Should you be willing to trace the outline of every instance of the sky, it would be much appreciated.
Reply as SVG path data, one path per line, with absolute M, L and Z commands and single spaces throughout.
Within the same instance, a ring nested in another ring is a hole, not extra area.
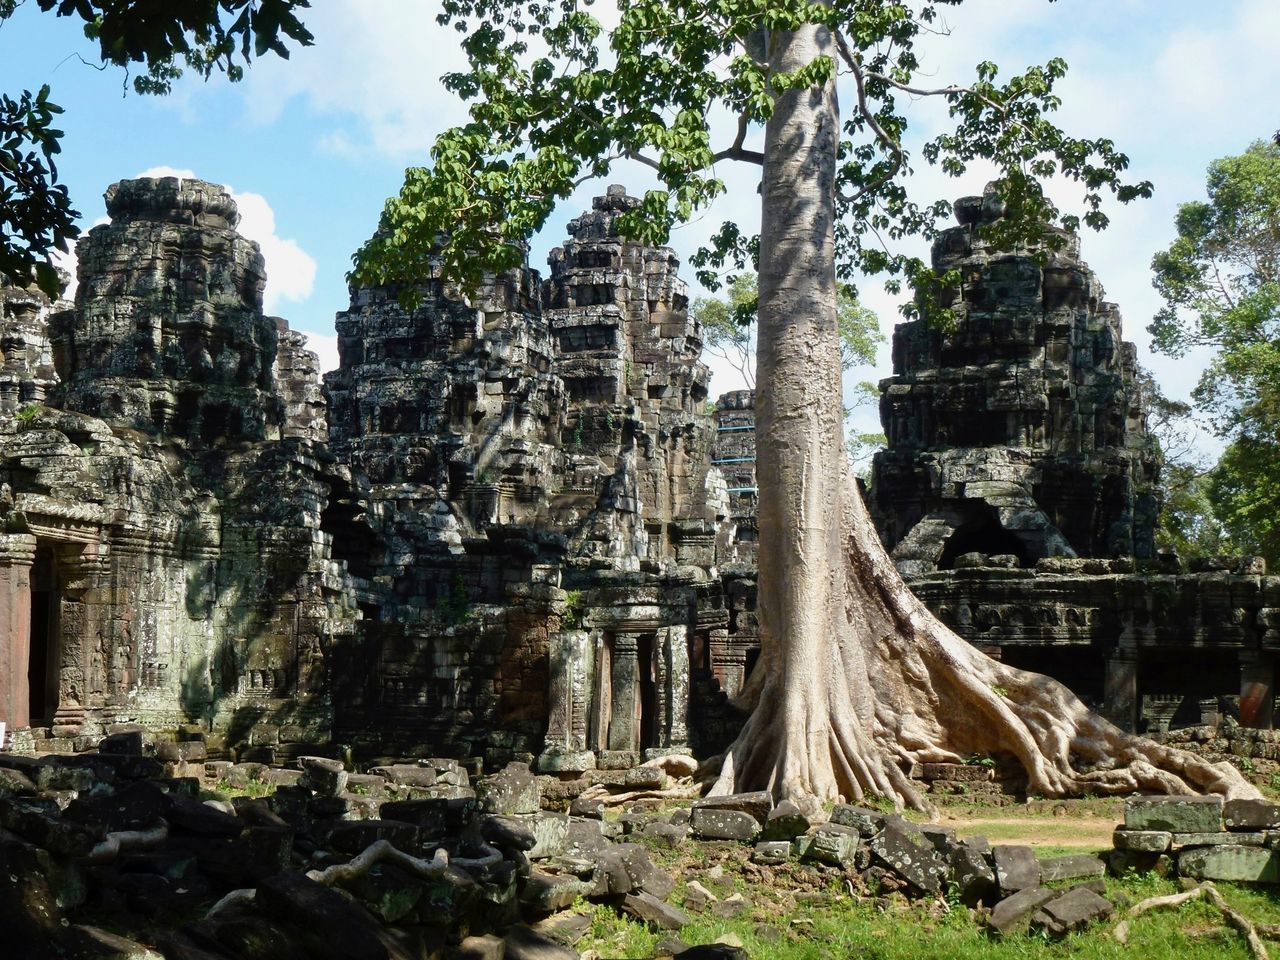
M 372 232 L 384 201 L 399 189 L 405 167 L 425 163 L 435 135 L 466 117 L 463 108 L 439 83 L 440 74 L 465 64 L 454 33 L 435 24 L 436 0 L 317 0 L 305 19 L 317 42 L 285 61 L 270 57 L 254 63 L 241 83 L 185 78 L 169 97 L 138 97 L 122 69 L 97 69 L 95 51 L 74 21 L 44 14 L 29 0 L 0 30 L 0 93 L 51 85 L 66 134 L 59 169 L 87 228 L 104 217 L 103 190 L 116 180 L 148 173 L 193 175 L 229 186 L 240 204 L 242 232 L 261 243 L 268 267 L 267 308 L 307 335 L 326 368 L 337 365 L 333 318 L 349 301 L 344 277 L 351 255 Z M 1112 203 L 1110 229 L 1083 237 L 1083 253 L 1125 317 L 1125 331 L 1168 395 L 1186 398 L 1204 366 L 1204 355 L 1175 360 L 1150 355 L 1145 327 L 1159 305 L 1150 283 L 1150 257 L 1171 242 L 1177 204 L 1203 197 L 1205 166 L 1280 128 L 1274 95 L 1280 84 L 1280 0 L 970 0 L 945 15 L 948 31 L 923 47 L 924 71 L 939 84 L 968 81 L 981 60 L 998 62 L 1004 75 L 1061 55 L 1072 69 L 1059 88 L 1064 104 L 1056 119 L 1073 135 L 1112 138 L 1132 159 L 1131 176 L 1155 183 L 1154 198 L 1125 207 Z M 671 244 L 686 259 L 724 219 L 752 229 L 759 220 L 756 167 L 727 164 L 719 172 L 730 189 L 715 207 L 675 233 Z M 532 246 L 531 265 L 543 269 L 547 252 L 564 238 L 566 226 L 606 184 L 588 183 L 558 209 Z M 956 182 L 925 166 L 910 186 L 924 200 L 980 193 L 986 178 L 978 168 Z M 886 337 L 899 320 L 898 301 L 872 277 L 860 285 L 863 301 L 877 311 Z M 638 192 L 650 185 L 642 167 L 618 168 L 609 179 Z M 740 386 L 731 368 L 712 359 L 714 394 Z M 946 116 L 926 105 L 918 114 L 920 134 L 939 131 Z M 875 368 L 853 371 L 852 379 L 877 379 L 890 373 L 887 344 Z M 874 429 L 875 414 L 863 412 L 859 429 Z M 1060 204 L 1072 205 L 1073 193 L 1055 187 Z M 904 248 L 924 255 L 923 243 Z

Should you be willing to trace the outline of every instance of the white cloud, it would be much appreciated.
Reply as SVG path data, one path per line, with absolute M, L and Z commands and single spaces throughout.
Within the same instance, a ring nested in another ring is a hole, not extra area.
M 313 332 L 314 331 L 303 331 L 307 338 L 307 348 L 318 355 L 321 373 L 336 369 L 339 365 L 339 358 L 336 335 Z
M 288 62 L 269 57 L 256 62 L 242 83 L 247 117 L 253 122 L 273 123 L 296 98 L 331 125 L 318 135 L 318 146 L 342 156 L 355 157 L 365 154 L 422 162 L 438 132 L 465 119 L 465 107 L 439 84 L 442 74 L 466 67 L 459 34 L 440 28 L 435 21 L 441 5 L 435 0 L 330 0 L 307 14 L 306 22 L 316 39 L 315 46 L 295 51 Z
M 236 203 L 241 217 L 238 229 L 243 236 L 258 243 L 266 263 L 268 280 L 264 298 L 264 311 L 274 314 L 281 301 L 300 302 L 307 300 L 313 292 L 317 270 L 316 261 L 294 240 L 278 236 L 274 210 L 263 195 L 251 192 L 239 192 L 227 184 L 226 189 Z M 182 179 L 202 179 L 192 170 L 161 165 L 150 168 L 136 175 L 140 177 L 176 177 Z

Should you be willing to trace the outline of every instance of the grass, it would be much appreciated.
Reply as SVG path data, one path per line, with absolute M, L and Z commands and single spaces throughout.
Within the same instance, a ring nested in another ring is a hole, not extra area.
M 1132 922 L 1128 944 L 1120 945 L 1108 935 L 1115 923 L 1101 924 L 1056 943 L 1037 935 L 1019 934 L 1000 940 L 990 937 L 963 907 L 944 912 L 939 904 L 908 905 L 903 901 L 854 900 L 833 885 L 830 903 L 800 903 L 780 891 L 760 889 L 747 893 L 754 907 L 733 921 L 697 914 L 678 936 L 688 944 L 710 943 L 729 933 L 740 940 L 751 957 L 773 960 L 923 960 L 927 958 L 971 960 L 1017 960 L 1021 958 L 1116 958 L 1156 960 L 1249 960 L 1250 953 L 1240 936 L 1222 927 L 1221 917 L 1204 903 L 1192 903 L 1173 911 L 1147 914 Z M 576 948 L 604 958 L 653 958 L 655 945 L 672 934 L 652 931 L 618 915 L 606 905 L 591 910 L 592 928 Z M 1280 900 L 1274 894 L 1225 886 L 1220 889 L 1231 904 L 1256 921 L 1280 921 Z M 1107 881 L 1112 902 L 1132 903 L 1149 896 L 1177 892 L 1176 883 L 1148 876 Z M 672 900 L 680 903 L 680 890 Z
M 853 898 L 838 872 L 793 863 L 770 869 L 749 863 L 749 849 L 735 844 L 706 844 L 687 841 L 674 849 L 646 843 L 652 859 L 680 881 L 669 902 L 683 907 L 687 881 L 698 880 L 721 899 L 739 891 L 750 907 L 736 918 L 726 919 L 685 909 L 693 921 L 677 935 L 688 944 L 711 943 L 728 934 L 740 941 L 751 957 L 767 960 L 953 960 L 1027 960 L 1031 958 L 1080 958 L 1084 960 L 1250 960 L 1249 950 L 1237 933 L 1225 929 L 1219 914 L 1201 901 L 1174 910 L 1151 913 L 1132 921 L 1127 945 L 1119 944 L 1109 936 L 1124 908 L 1146 897 L 1178 892 L 1177 882 L 1145 874 L 1107 880 L 1108 896 L 1118 907 L 1117 918 L 1056 943 L 1028 933 L 995 940 L 966 908 L 937 901 L 910 904 L 900 896 Z M 652 930 L 615 912 L 610 906 L 580 903 L 576 909 L 592 916 L 591 930 L 575 949 L 613 960 L 654 957 L 656 944 L 676 934 Z M 1039 857 L 1057 856 L 1099 849 L 1097 844 L 1070 844 L 1072 819 L 1024 813 L 1016 826 L 1024 833 L 1037 829 L 1061 841 L 1037 847 Z M 1280 923 L 1280 892 L 1223 885 L 1219 888 L 1228 902 L 1255 922 Z M 1010 811 L 990 811 L 1004 817 Z

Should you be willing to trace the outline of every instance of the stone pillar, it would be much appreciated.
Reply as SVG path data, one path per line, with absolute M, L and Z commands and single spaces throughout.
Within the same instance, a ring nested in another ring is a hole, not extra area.
M 1270 729 L 1273 725 L 1275 668 L 1273 659 L 1268 655 L 1252 651 L 1240 653 L 1240 722 L 1243 727 Z
M 549 646 L 549 664 L 550 686 L 548 701 L 548 722 L 544 750 L 538 761 L 539 769 L 544 772 L 578 772 L 595 768 L 595 757 L 587 748 L 588 715 L 593 697 L 595 637 L 588 631 L 563 631 L 551 635 Z
M 0 720 L 4 720 L 11 731 L 30 727 L 30 695 L 28 675 L 31 636 L 31 601 L 30 578 L 36 547 L 36 539 L 28 534 L 0 535 Z
M 1120 729 L 1129 732 L 1136 732 L 1138 717 L 1138 660 L 1136 650 L 1117 650 L 1106 662 L 1105 666 L 1103 715 Z
M 663 725 L 660 729 L 660 747 L 664 753 L 688 752 L 689 659 L 688 654 L 688 628 L 684 624 L 662 629 L 659 633 L 660 658 L 663 662 L 664 681 L 660 688 L 660 695 L 664 702 Z
M 612 640 L 612 711 L 609 723 L 607 744 L 610 751 L 635 751 L 638 747 L 639 739 L 637 725 L 639 701 L 638 636 L 617 633 Z
M 108 557 L 106 549 L 100 543 L 87 544 L 79 553 L 61 553 L 58 558 L 59 606 L 58 629 L 58 650 L 53 652 L 58 658 L 58 700 L 53 716 L 52 734 L 56 737 L 73 737 L 84 732 L 88 704 L 86 700 L 88 691 L 97 688 L 107 689 L 107 664 L 94 664 L 93 659 L 102 656 L 94 639 L 108 629 L 111 606 L 101 587 L 107 578 Z M 121 704 L 94 704 L 99 707 Z

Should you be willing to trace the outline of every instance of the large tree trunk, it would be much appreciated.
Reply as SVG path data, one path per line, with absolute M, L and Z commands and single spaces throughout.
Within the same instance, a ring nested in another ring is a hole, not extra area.
M 844 448 L 834 243 L 836 153 L 840 131 L 835 85 L 780 94 L 766 130 L 760 262 L 756 426 L 759 503 L 759 611 L 762 655 L 742 697 L 752 716 L 726 755 L 715 793 L 758 788 L 808 804 L 873 793 L 916 806 L 925 806 L 903 769 L 909 761 L 955 761 L 974 753 L 1010 753 L 1025 765 L 1031 791 L 1045 796 L 1144 789 L 1176 793 L 1210 790 L 1244 796 L 1257 793 L 1234 769 L 1127 735 L 1087 710 L 1062 684 L 988 659 L 940 623 L 910 592 L 882 547 L 851 476 Z M 778 72 L 791 72 L 835 51 L 827 29 L 813 26 L 772 36 L 768 62 Z

